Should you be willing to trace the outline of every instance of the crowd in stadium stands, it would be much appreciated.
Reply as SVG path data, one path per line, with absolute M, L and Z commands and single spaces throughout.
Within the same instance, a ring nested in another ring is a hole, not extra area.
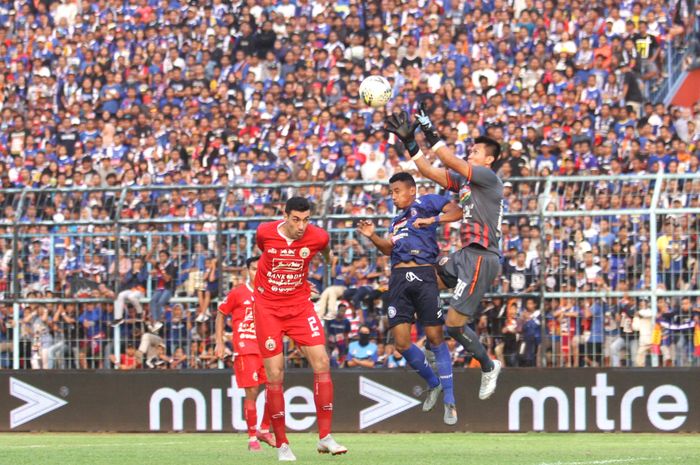
M 660 354 L 663 364 L 688 365 L 700 360 L 700 305 L 696 298 L 660 299 L 658 325 L 653 325 L 648 301 L 634 298 L 538 300 L 539 289 L 563 292 L 649 289 L 649 217 L 638 214 L 545 219 L 533 213 L 539 210 L 637 209 L 650 207 L 652 182 L 634 180 L 640 173 L 698 173 L 700 153 L 700 102 L 692 108 L 670 108 L 651 99 L 665 79 L 667 44 L 680 48 L 697 45 L 697 1 L 681 1 L 381 0 L 116 1 L 0 1 L 0 293 L 0 366 L 9 367 L 13 349 L 12 328 L 20 324 L 22 367 L 196 368 L 217 366 L 211 331 L 217 299 L 239 281 L 245 257 L 256 252 L 252 235 L 258 222 L 237 218 L 275 216 L 292 192 L 309 197 L 319 210 L 354 217 L 394 212 L 385 182 L 395 171 L 415 171 L 399 143 L 382 131 L 385 112 L 405 110 L 412 114 L 425 98 L 447 144 L 462 156 L 475 136 L 487 134 L 502 142 L 504 155 L 497 172 L 505 182 L 506 212 L 503 227 L 503 272 L 492 291 L 505 296 L 485 301 L 483 317 L 474 323 L 493 354 L 512 366 L 644 365 Z M 337 261 L 327 267 L 318 260 L 312 272 L 335 366 L 354 367 L 358 358 L 371 359 L 376 366 L 403 367 L 405 363 L 386 337 L 385 296 L 389 266 L 387 257 L 366 254 L 368 243 L 352 234 L 352 220 L 329 220 Z M 696 214 L 667 215 L 659 226 L 659 281 L 665 290 L 699 289 L 700 219 Z M 359 82 L 370 74 L 383 74 L 393 86 L 393 98 L 386 110 L 366 108 L 358 99 Z M 663 188 L 662 207 L 700 207 L 700 179 L 669 181 Z M 98 297 L 105 303 L 22 304 L 20 321 L 13 321 L 11 282 L 17 278 L 23 298 Z M 619 175 L 620 182 L 555 184 L 551 198 L 542 199 L 546 175 Z M 377 186 L 291 187 L 265 187 L 275 182 L 376 180 Z M 440 235 L 443 251 L 459 247 L 457 224 Z M 456 366 L 471 366 L 471 358 L 450 342 Z M 109 358 L 116 327 L 124 344 L 120 358 Z M 290 365 L 303 364 L 298 349 L 287 347 Z M 21 246 L 13 251 L 13 223 L 20 224 Z M 356 339 L 358 332 L 369 332 L 373 342 L 362 347 Z M 79 187 L 73 194 L 49 190 Z M 442 192 L 423 184 L 419 192 Z M 24 195 L 10 189 L 35 188 Z M 323 273 L 332 275 L 324 289 Z

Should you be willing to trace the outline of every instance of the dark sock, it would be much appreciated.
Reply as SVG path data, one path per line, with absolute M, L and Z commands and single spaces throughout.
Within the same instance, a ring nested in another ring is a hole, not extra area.
M 446 343 L 443 343 L 431 350 L 435 353 L 439 378 L 443 388 L 444 396 L 444 403 L 449 404 L 455 404 L 453 385 L 453 381 L 452 362 L 450 353 Z
M 425 355 L 415 344 L 411 344 L 411 346 L 406 350 L 402 352 L 402 354 L 410 366 L 415 369 L 422 378 L 425 379 L 431 389 L 440 384 L 438 377 L 435 374 L 426 360 Z
M 490 372 L 494 367 L 493 361 L 489 357 L 485 348 L 479 341 L 477 336 L 472 329 L 467 326 L 463 327 L 447 327 L 448 334 L 462 345 L 467 351 L 472 353 L 479 362 L 483 372 Z

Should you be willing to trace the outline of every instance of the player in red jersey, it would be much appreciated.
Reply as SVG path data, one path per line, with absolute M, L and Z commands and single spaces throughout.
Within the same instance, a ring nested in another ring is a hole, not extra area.
M 256 401 L 259 390 L 259 386 L 265 384 L 267 380 L 260 351 L 258 346 L 253 311 L 254 304 L 253 285 L 260 257 L 251 257 L 246 262 L 248 277 L 248 282 L 231 290 L 219 308 L 216 320 L 216 344 L 215 353 L 220 359 L 224 357 L 225 348 L 224 341 L 224 324 L 227 316 L 231 316 L 231 326 L 233 330 L 234 369 L 237 385 L 245 390 L 244 411 L 249 436 L 248 449 L 254 452 L 261 451 L 259 440 L 265 442 L 271 446 L 275 447 L 275 439 L 269 431 L 270 420 L 268 409 L 264 409 L 264 414 L 259 430 L 257 430 L 257 422 Z
M 257 339 L 264 362 L 267 378 L 266 393 L 280 461 L 292 461 L 296 459 L 289 446 L 285 431 L 285 406 L 283 394 L 284 362 L 282 338 L 285 334 L 297 344 L 309 362 L 314 372 L 314 398 L 316 406 L 319 435 L 317 450 L 321 453 L 342 454 L 347 452 L 346 448 L 336 443 L 330 434 L 333 408 L 333 389 L 323 327 L 310 300 L 310 285 L 307 280 L 309 264 L 315 255 L 320 252 L 330 264 L 329 234 L 324 230 L 310 223 L 310 205 L 307 199 L 300 197 L 292 197 L 286 202 L 284 220 L 262 223 L 257 230 L 256 242 L 262 253 L 254 287 Z

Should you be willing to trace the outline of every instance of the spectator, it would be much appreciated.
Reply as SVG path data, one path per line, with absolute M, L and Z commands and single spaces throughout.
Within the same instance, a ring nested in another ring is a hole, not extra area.
M 331 265 L 331 284 L 321 292 L 320 298 L 316 305 L 319 318 L 326 320 L 333 320 L 337 313 L 342 312 L 339 308 L 338 299 L 341 298 L 346 290 L 350 280 L 350 272 L 352 268 L 348 266 L 346 267 L 342 266 L 337 255 L 334 254 Z
M 118 295 L 114 305 L 114 321 L 111 326 L 115 327 L 121 325 L 124 320 L 124 308 L 127 301 L 133 305 L 138 315 L 143 315 L 143 309 L 140 301 L 145 295 L 148 278 L 148 273 L 144 266 L 143 259 L 135 258 L 132 267 L 127 273 L 120 287 L 123 289 Z
M 351 323 L 346 317 L 346 310 L 348 306 L 347 302 L 341 301 L 338 305 L 338 310 L 333 320 L 326 320 L 326 331 L 329 341 L 338 351 L 338 359 L 341 363 L 348 351 L 348 340 L 351 329 Z
M 639 331 L 639 343 L 638 350 L 636 354 L 636 361 L 635 366 L 640 367 L 647 366 L 646 361 L 646 356 L 651 353 L 653 326 L 653 315 L 652 311 L 649 307 L 647 299 L 643 298 L 639 300 L 639 308 L 635 317 L 638 321 L 633 323 L 633 329 Z
M 170 253 L 166 250 L 161 250 L 158 254 L 158 261 L 152 260 L 151 262 L 152 268 L 150 272 L 154 289 L 150 304 L 150 328 L 153 332 L 157 332 L 163 325 L 164 308 L 169 303 L 173 293 L 173 286 L 176 275 L 176 271 L 174 263 L 170 259 Z
M 385 348 L 385 352 L 386 354 L 384 366 L 391 369 L 396 368 L 406 368 L 406 361 L 398 350 L 391 344 L 387 344 Z
M 378 349 L 376 344 L 370 340 L 370 332 L 369 328 L 365 326 L 361 326 L 358 332 L 358 340 L 351 342 L 348 348 L 348 352 L 346 365 L 349 367 L 374 368 L 378 358 Z
M 113 364 L 115 369 L 126 370 L 133 370 L 139 368 L 141 365 L 136 355 L 136 349 L 133 344 L 129 343 L 126 347 L 126 352 L 121 354 L 120 359 L 118 362 L 113 354 L 110 355 L 110 360 Z
M 176 304 L 172 306 L 171 311 L 166 315 L 165 333 L 166 347 L 168 348 L 168 352 L 174 355 L 177 348 L 186 350 L 189 340 L 188 334 L 192 329 L 192 324 L 187 313 L 181 304 Z
M 212 316 L 209 309 L 213 295 L 218 294 L 218 269 L 217 258 L 213 256 L 206 258 L 205 269 L 202 277 L 201 286 L 197 292 L 199 307 L 198 314 L 194 321 L 201 323 L 207 321 Z
M 536 366 L 538 351 L 539 346 L 541 342 L 541 320 L 540 322 L 541 313 L 537 308 L 537 303 L 534 299 L 530 298 L 526 300 L 526 305 L 522 312 L 520 320 L 521 330 L 521 346 L 519 350 L 520 357 L 518 363 L 522 367 L 532 367 Z

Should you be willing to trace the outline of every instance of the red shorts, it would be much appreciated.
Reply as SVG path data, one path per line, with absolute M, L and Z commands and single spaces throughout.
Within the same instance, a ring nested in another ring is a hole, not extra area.
M 298 346 L 310 346 L 325 345 L 325 335 L 322 323 L 317 315 L 312 302 L 308 301 L 298 306 L 289 307 L 285 306 L 271 306 L 255 302 L 255 322 L 258 344 L 263 358 L 270 358 L 282 352 L 283 348 L 283 335 L 287 334 Z
M 237 355 L 234 360 L 234 371 L 238 387 L 242 388 L 255 387 L 266 383 L 267 381 L 262 357 L 258 354 Z

